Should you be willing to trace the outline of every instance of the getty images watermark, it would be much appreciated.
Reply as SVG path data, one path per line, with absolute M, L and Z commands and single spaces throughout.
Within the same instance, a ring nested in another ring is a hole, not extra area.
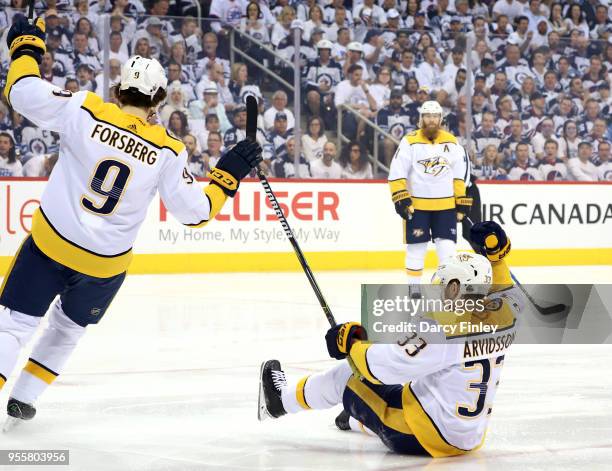
M 420 335 L 426 335 L 428 343 L 465 342 L 480 349 L 515 343 L 612 343 L 612 285 L 514 285 L 496 286 L 490 291 L 477 286 L 470 287 L 454 300 L 442 285 L 422 285 L 416 290 L 405 285 L 362 285 L 361 308 L 361 322 L 368 332 L 369 340 L 374 343 L 398 343 L 407 338 L 416 338 Z

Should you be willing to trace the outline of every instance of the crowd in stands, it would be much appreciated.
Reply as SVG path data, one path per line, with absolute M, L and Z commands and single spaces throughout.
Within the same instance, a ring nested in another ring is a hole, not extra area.
M 608 0 L 553 1 L 519 0 L 215 0 L 202 2 L 205 21 L 198 25 L 194 0 L 37 0 L 36 6 L 47 22 L 47 51 L 40 66 L 43 79 L 70 91 L 88 90 L 115 100 L 107 89 L 119 82 L 121 65 L 132 54 L 157 58 L 168 72 L 168 99 L 154 118 L 186 143 L 190 172 L 203 177 L 227 147 L 244 138 L 246 125 L 245 94 L 254 94 L 260 102 L 259 137 L 270 176 L 299 177 L 327 178 L 373 178 L 382 174 L 369 158 L 377 145 L 381 163 L 388 165 L 402 136 L 416 129 L 419 105 L 430 98 L 439 101 L 445 110 L 445 125 L 469 151 L 474 175 L 480 179 L 612 181 L 611 143 L 612 9 Z M 58 136 L 27 121 L 4 102 L 0 104 L 0 176 L 47 176 L 57 157 Z M 251 57 L 291 82 L 295 55 L 293 30 L 301 29 L 300 60 L 302 116 L 294 116 L 290 102 L 294 97 L 249 63 L 229 62 L 229 35 L 236 29 L 238 46 Z M 9 61 L 5 37 L 16 16 L 24 14 L 25 0 L 0 0 L 0 71 L 5 76 Z M 372 121 L 389 134 L 376 140 L 363 118 Z M 298 166 L 294 164 L 295 139 L 293 129 L 302 128 Z M 109 43 L 109 76 L 104 80 L 102 45 Z M 103 17 L 110 14 L 110 37 L 104 38 Z M 350 142 L 337 149 L 336 133 L 341 132 Z M 337 112 L 343 110 L 342 130 L 337 129 Z M 472 141 L 465 139 L 471 127 Z

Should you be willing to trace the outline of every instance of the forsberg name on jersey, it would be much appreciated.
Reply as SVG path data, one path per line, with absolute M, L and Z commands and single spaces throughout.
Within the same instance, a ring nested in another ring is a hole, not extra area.
M 125 133 L 116 130 L 102 124 L 96 124 L 92 132 L 90 137 L 104 144 L 109 145 L 127 154 L 144 163 L 152 165 L 156 162 L 158 156 L 157 151 L 138 140 Z

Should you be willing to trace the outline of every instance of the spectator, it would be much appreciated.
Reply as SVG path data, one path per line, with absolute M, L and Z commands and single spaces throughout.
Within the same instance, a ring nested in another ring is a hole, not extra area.
M 221 157 L 223 148 L 222 143 L 222 137 L 220 133 L 216 131 L 209 131 L 207 139 L 207 149 L 204 155 L 205 164 L 206 172 L 215 167 Z
M 54 68 L 54 54 L 50 49 L 42 56 L 42 61 L 39 68 L 41 74 L 41 78 L 56 86 L 62 88 L 65 81 L 65 78 L 56 75 Z
M 197 141 L 194 135 L 188 133 L 182 138 L 187 154 L 187 170 L 195 177 L 202 177 L 206 176 L 206 163 L 201 153 L 197 147 Z
M 565 36 L 568 31 L 567 25 L 565 19 L 563 16 L 563 9 L 562 4 L 557 2 L 552 5 L 550 9 L 549 23 L 552 29 L 556 33 L 561 36 Z
M 304 158 L 303 154 L 300 154 L 298 169 L 299 174 L 296 176 L 296 169 L 294 160 L 295 150 L 295 139 L 293 135 L 288 137 L 286 144 L 286 153 L 283 154 L 282 159 L 276 158 L 273 166 L 276 178 L 293 178 L 297 177 L 304 178 L 311 178 L 310 169 L 310 164 Z
M 179 42 L 183 44 L 185 52 L 185 63 L 194 64 L 202 50 L 201 39 L 201 32 L 199 29 L 195 18 L 191 16 L 187 16 L 182 19 L 179 33 L 171 36 L 170 41 L 172 45 L 173 45 Z
M 109 59 L 109 69 L 108 84 L 109 90 L 119 83 L 121 78 L 121 62 L 116 59 Z M 94 82 L 96 85 L 95 93 L 104 98 L 104 73 L 102 72 L 95 77 Z M 110 91 L 109 94 L 110 97 Z
M 545 117 L 545 102 L 544 95 L 537 91 L 530 96 L 530 106 L 524 110 L 521 117 L 529 135 L 533 136 L 536 132 L 539 125 Z
M 361 77 L 364 81 L 369 81 L 369 75 L 366 64 L 362 59 L 363 55 L 363 45 L 360 43 L 355 41 L 348 44 L 347 49 L 347 54 L 343 64 L 342 65 L 343 71 L 343 75 L 346 79 L 349 76 L 351 67 L 355 65 L 360 66 L 362 70 Z
M 394 86 L 404 87 L 409 79 L 413 79 L 416 80 L 416 68 L 414 64 L 414 53 L 409 49 L 405 49 L 400 52 L 395 52 L 393 55 L 393 62 L 392 79 Z M 417 85 L 414 89 L 415 93 L 418 86 L 418 82 Z
M 183 91 L 183 93 L 187 102 L 196 99 L 196 95 L 192 83 L 188 80 L 187 75 L 183 73 L 183 67 L 180 63 L 170 60 L 167 67 L 168 75 L 167 74 L 168 83 L 179 82 Z
M 348 78 L 339 83 L 337 87 L 334 99 L 334 103 L 337 109 L 344 105 L 356 111 L 362 116 L 369 118 L 374 117 L 377 104 L 362 76 L 363 68 L 357 64 L 351 66 L 348 72 Z M 343 132 L 354 138 L 361 135 L 364 131 L 364 124 L 362 120 L 357 121 L 354 115 L 347 111 L 343 111 L 344 117 L 343 121 L 344 127 Z
M 599 181 L 612 181 L 612 163 L 610 160 L 610 143 L 606 141 L 599 142 L 598 151 L 598 156 L 599 166 L 597 167 L 598 177 Z
M 263 15 L 259 4 L 255 1 L 251 1 L 246 8 L 246 16 L 242 18 L 240 25 L 240 30 L 257 40 L 265 44 L 270 44 L 270 35 L 268 29 L 263 20 Z M 258 59 L 262 59 L 264 57 L 258 57 Z
M 224 133 L 224 147 L 229 147 L 237 143 L 246 137 L 246 106 L 241 103 L 234 109 L 232 121 L 233 121 L 233 127 L 232 127 Z
M 595 121 L 591 131 L 588 136 L 588 140 L 594 145 L 592 146 L 598 146 L 599 143 L 605 141 L 606 137 L 607 130 L 606 125 L 606 120 L 599 118 L 595 120 Z M 596 165 L 598 163 L 595 161 Z
M 186 115 L 190 112 L 186 107 L 187 101 L 180 82 L 178 81 L 172 81 L 167 88 L 167 95 L 168 97 L 165 105 L 161 109 L 159 113 L 159 117 L 162 123 L 167 127 L 171 116 L 176 110 Z
M 581 136 L 587 136 L 591 131 L 597 118 L 599 118 L 600 112 L 599 103 L 594 99 L 588 99 L 585 104 L 584 109 L 584 113 L 583 118 L 578 124 L 578 131 Z
M 581 6 L 578 4 L 571 4 L 567 10 L 566 17 L 566 24 L 568 31 L 578 30 L 583 37 L 589 38 L 590 30 L 583 11 Z
M 510 45 L 514 45 L 518 46 L 521 55 L 527 51 L 529 47 L 534 34 L 533 31 L 529 31 L 529 19 L 523 15 L 516 18 L 516 28 L 514 32 L 509 35 L 507 42 Z
M 127 47 L 124 43 L 121 33 L 117 31 L 110 32 L 109 50 L 109 58 L 118 60 L 121 63 L 125 63 L 129 58 Z
M 499 148 L 504 157 L 505 166 L 508 167 L 511 160 L 516 151 L 516 144 L 527 142 L 524 133 L 523 125 L 521 119 L 516 118 L 511 121 L 510 128 L 510 134 L 502 143 Z
M 304 70 L 303 78 L 306 82 L 305 89 L 305 93 L 308 109 L 312 115 L 317 116 L 321 115 L 322 110 L 328 112 L 323 114 L 327 115 L 331 110 L 333 102 L 333 93 L 337 85 L 342 79 L 342 67 L 331 57 L 332 43 L 327 40 L 320 40 L 317 45 L 318 55 L 317 59 L 309 61 Z M 335 116 L 327 116 L 327 120 L 331 121 Z
M 399 90 L 393 90 L 390 95 L 389 105 L 381 109 L 377 115 L 377 124 L 381 129 L 389 134 L 398 141 L 402 139 L 409 131 L 414 128 L 411 122 L 410 114 L 402 105 L 402 92 Z M 390 163 L 396 148 L 395 142 L 389 138 L 382 136 L 383 148 L 385 163 L 388 167 Z
M 271 42 L 274 47 L 278 48 L 279 44 L 286 38 L 288 37 L 291 31 L 291 25 L 295 18 L 296 14 L 294 9 L 289 6 L 283 7 L 279 16 L 278 17 L 278 21 L 274 24 L 271 35 Z
M 221 21 L 215 21 L 211 23 L 211 27 L 214 32 L 219 34 L 223 37 L 229 35 L 230 29 L 233 28 L 239 29 L 240 21 L 244 13 L 244 6 L 242 0 L 212 0 L 210 4 L 210 16 L 217 18 Z
M 175 136 L 179 139 L 183 139 L 186 135 L 190 133 L 187 116 L 185 112 L 179 111 L 173 111 L 170 115 L 167 126 L 168 130 Z
M 368 72 L 370 76 L 374 74 L 375 67 L 384 60 L 386 53 L 384 49 L 385 43 L 381 30 L 371 30 L 365 35 L 363 46 L 363 57 L 365 62 L 369 68 Z
M 308 120 L 307 133 L 303 134 L 301 138 L 302 147 L 302 151 L 307 162 L 311 162 L 322 157 L 323 153 L 323 147 L 327 141 L 327 137 L 324 132 L 324 128 L 322 120 L 318 117 L 314 116 Z
M 481 127 L 472 135 L 476 145 L 477 152 L 482 153 L 487 145 L 493 144 L 498 149 L 501 143 L 501 136 L 495 126 L 495 117 L 493 113 L 489 112 L 484 112 L 482 120 Z
M 341 64 L 345 63 L 348 51 L 348 47 L 352 40 L 351 30 L 347 28 L 340 28 L 337 35 L 337 39 L 335 43 L 333 43 L 332 50 L 332 58 L 337 62 Z
M 344 0 L 332 0 L 329 4 L 324 7 L 324 20 L 326 24 L 331 24 L 335 22 L 340 26 L 351 27 L 353 24 L 353 19 L 351 11 L 344 7 Z M 337 19 L 337 15 L 339 11 L 343 11 L 342 15 L 345 19 L 342 24 L 338 23 Z M 335 39 L 327 35 L 327 39 L 334 41 Z
M 569 120 L 574 119 L 575 111 L 573 103 L 571 99 L 565 96 L 562 96 L 559 101 L 558 106 L 554 106 L 551 111 L 552 117 L 554 124 L 555 134 L 562 137 L 565 123 Z
M 0 176 L 5 177 L 15 177 L 24 175 L 22 165 L 19 160 L 17 160 L 16 146 L 15 142 L 10 134 L 6 132 L 0 132 Z
M 335 43 L 339 39 L 340 31 L 343 30 L 349 33 L 347 37 L 348 41 L 344 45 L 346 46 L 351 39 L 350 29 L 349 31 L 348 27 L 353 22 L 348 20 L 347 15 L 351 13 L 342 5 L 334 9 L 327 7 L 324 10 L 324 15 L 327 15 L 328 11 L 332 10 L 333 15 L 330 19 L 325 21 L 328 25 L 325 30 L 325 38 Z M 342 3 L 342 0 L 335 0 L 335 3 Z
M 102 71 L 102 65 L 97 57 L 90 49 L 88 45 L 88 38 L 85 34 L 76 32 L 73 37 L 73 44 L 74 48 L 72 53 L 69 56 L 75 66 L 82 64 L 87 64 L 96 72 Z
M 590 160 L 592 153 L 592 146 L 590 142 L 582 141 L 578 146 L 578 156 L 574 158 L 570 158 L 568 162 L 568 168 L 570 174 L 574 180 L 581 181 L 593 182 L 598 180 L 598 173 L 597 168 Z
M 49 177 L 58 159 L 58 152 L 47 154 L 40 154 L 32 155 L 27 161 L 23 162 L 23 176 L 30 177 Z
M 90 20 L 86 17 L 81 17 L 76 23 L 74 31 L 76 33 L 81 33 L 87 36 L 88 42 L 88 47 L 91 52 L 97 55 L 100 51 L 99 42 L 93 28 Z
M 376 103 L 376 109 L 379 110 L 384 107 L 388 106 L 391 92 L 391 69 L 387 66 L 381 66 L 376 75 L 376 81 L 368 87 L 372 96 L 373 96 Z
M 289 129 L 287 125 L 287 116 L 283 113 L 277 113 L 275 117 L 273 130 L 270 134 L 269 138 L 273 146 L 275 162 L 282 162 L 280 165 L 285 162 L 288 161 L 286 143 L 288 138 L 293 135 L 293 129 Z M 275 169 L 274 171 L 275 176 L 280 176 Z M 272 166 L 276 165 L 274 162 Z
M 149 40 L 147 37 L 141 37 L 136 40 L 135 46 L 133 48 L 133 53 L 142 57 L 147 58 L 151 58 L 151 50 Z
M 76 75 L 79 85 L 79 89 L 94 92 L 98 87 L 98 86 L 94 78 L 94 71 L 90 65 L 85 63 L 80 63 L 77 68 Z
M 544 154 L 538 167 L 542 176 L 545 181 L 567 180 L 568 172 L 567 165 L 559 159 L 558 152 L 559 147 L 557 141 L 550 139 L 546 141 L 544 148 Z
M 562 160 L 567 161 L 568 159 L 577 158 L 578 154 L 578 148 L 580 141 L 577 130 L 577 123 L 572 120 L 567 120 L 563 126 L 563 132 L 561 137 L 559 140 L 559 153 Z
M 287 94 L 281 90 L 277 90 L 272 96 L 272 105 L 264 114 L 264 126 L 266 131 L 272 130 L 274 126 L 274 120 L 277 113 L 284 113 L 287 117 L 287 125 L 291 130 L 295 125 L 295 119 L 292 111 L 287 106 L 288 101 Z
M 443 87 L 438 93 L 438 100 L 447 108 L 451 109 L 456 107 L 459 96 L 465 95 L 467 91 L 465 87 L 467 76 L 466 68 L 461 68 L 456 71 L 455 76 L 448 80 Z
M 479 164 L 474 165 L 472 172 L 475 177 L 479 180 L 497 180 L 506 179 L 506 171 L 500 166 L 501 160 L 501 156 L 498 152 L 497 148 L 493 145 L 487 145 L 484 150 L 482 159 Z
M 427 87 L 431 92 L 436 91 L 442 87 L 442 75 L 444 68 L 444 66 L 439 58 L 438 58 L 436 50 L 433 46 L 428 46 L 424 52 L 423 62 L 417 67 L 416 73 L 416 77 L 421 87 Z
M 364 149 L 361 147 L 359 143 L 353 141 L 346 145 L 340 157 L 340 162 L 342 169 L 341 178 L 350 179 L 373 179 L 373 173 L 371 164 Z
M 218 117 L 221 132 L 227 131 L 231 126 L 225 110 L 225 107 L 219 103 L 217 88 L 213 86 L 204 89 L 203 93 L 202 100 L 195 100 L 189 103 L 189 114 L 192 119 L 204 120 L 206 116 L 213 114 Z
M 205 128 L 202 132 L 197 135 L 197 138 L 200 149 L 204 152 L 206 152 L 208 148 L 208 136 L 210 132 L 219 132 L 223 140 L 224 134 L 220 132 L 220 122 L 218 116 L 215 114 L 207 114 L 205 117 Z
M 517 115 L 513 109 L 516 105 L 510 96 L 506 95 L 499 98 L 496 106 L 497 110 L 496 123 L 496 127 L 500 132 L 503 139 L 511 133 L 511 120 Z
M 323 10 L 319 5 L 315 4 L 309 9 L 308 16 L 308 20 L 304 22 L 303 27 L 302 35 L 302 39 L 307 42 L 311 40 L 311 35 L 314 29 L 322 29 L 325 27 L 324 23 Z
M 340 179 L 342 174 L 342 167 L 336 161 L 337 148 L 335 143 L 331 141 L 327 141 L 323 147 L 323 153 L 322 157 L 310 162 L 310 170 L 312 178 L 325 179 Z
M 529 164 L 530 157 L 529 152 L 529 145 L 526 143 L 519 143 L 516 147 L 515 160 L 514 164 L 508 173 L 508 180 L 518 180 L 522 181 L 531 180 L 543 180 L 539 170 Z
M 224 79 L 229 82 L 230 76 L 230 64 L 228 60 L 218 57 L 217 50 L 219 42 L 216 34 L 212 32 L 209 32 L 203 35 L 202 43 L 203 45 L 202 50 L 203 57 L 197 60 L 194 68 L 194 72 L 197 80 L 201 79 L 210 69 L 209 63 L 217 63 L 221 65 Z
M 236 106 L 236 102 L 234 102 L 234 97 L 228 86 L 226 81 L 223 67 L 221 63 L 214 61 L 206 63 L 207 73 L 195 87 L 195 92 L 197 96 L 202 96 L 204 88 L 216 87 L 219 95 L 219 102 L 225 107 L 227 111 L 231 111 Z M 238 64 L 234 64 L 235 70 L 239 71 Z M 242 92 L 242 88 L 240 88 L 240 93 Z M 236 71 L 236 76 L 239 74 Z M 237 85 L 233 88 L 236 89 Z
M 385 11 L 378 5 L 374 3 L 374 0 L 364 0 L 363 3 L 355 4 L 352 14 L 355 26 L 355 40 L 362 42 L 367 32 L 367 31 L 376 28 L 382 28 L 386 26 L 387 22 Z
M 540 160 L 544 157 L 545 153 L 545 149 L 544 149 L 546 142 L 552 140 L 556 142 L 559 141 L 557 137 L 554 133 L 554 124 L 552 118 L 545 118 L 540 124 L 537 131 L 531 140 L 536 159 Z

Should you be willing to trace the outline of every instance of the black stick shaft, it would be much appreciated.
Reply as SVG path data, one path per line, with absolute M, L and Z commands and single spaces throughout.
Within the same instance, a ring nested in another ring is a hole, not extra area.
M 28 0 L 28 20 L 30 24 L 33 24 L 34 12 L 34 8 L 35 0 Z

